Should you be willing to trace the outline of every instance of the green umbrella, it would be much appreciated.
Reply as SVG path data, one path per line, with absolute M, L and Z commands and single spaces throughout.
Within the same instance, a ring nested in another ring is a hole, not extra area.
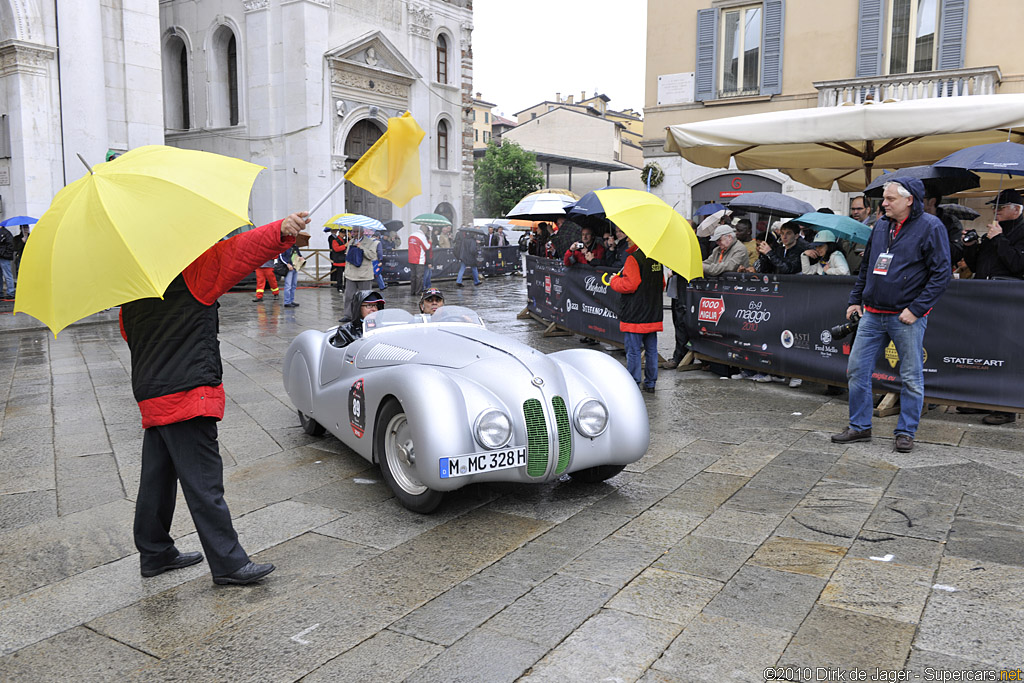
M 836 214 L 829 214 L 814 212 L 810 212 L 795 218 L 790 222 L 813 226 L 812 227 L 829 230 L 839 237 L 860 244 L 867 244 L 871 236 L 871 227 L 867 226 L 852 218 Z
M 409 222 L 416 224 L 432 227 L 449 227 L 453 225 L 449 219 L 442 215 L 434 213 L 425 213 L 414 218 Z

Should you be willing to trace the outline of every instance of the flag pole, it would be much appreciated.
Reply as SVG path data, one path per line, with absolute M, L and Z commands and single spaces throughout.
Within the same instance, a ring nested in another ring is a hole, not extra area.
M 310 216 L 327 201 L 334 192 L 336 192 L 345 181 L 346 177 L 344 175 L 308 210 L 308 215 Z

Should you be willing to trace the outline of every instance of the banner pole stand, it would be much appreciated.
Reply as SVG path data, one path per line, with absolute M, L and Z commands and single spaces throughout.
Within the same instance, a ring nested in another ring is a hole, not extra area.
M 693 351 L 688 351 L 683 358 L 677 367 L 676 370 L 681 372 L 697 370 L 701 369 L 701 365 L 694 362 L 696 360 Z
M 524 319 L 532 317 L 529 311 L 529 307 L 525 307 L 522 311 L 517 314 L 516 319 Z
M 898 414 L 900 413 L 899 398 L 899 394 L 891 392 L 885 394 L 878 406 L 874 409 L 873 414 L 876 417 L 886 417 Z

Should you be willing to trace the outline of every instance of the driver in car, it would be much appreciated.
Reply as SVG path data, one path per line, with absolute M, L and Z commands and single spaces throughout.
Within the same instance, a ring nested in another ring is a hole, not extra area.
M 340 348 L 347 346 L 357 339 L 361 338 L 363 334 L 363 320 L 372 313 L 381 310 L 385 307 L 385 300 L 378 291 L 358 291 L 353 300 L 353 309 L 350 321 L 339 326 L 337 331 L 330 341 L 333 346 Z
M 419 309 L 421 313 L 428 315 L 432 315 L 436 310 L 444 305 L 444 297 L 441 291 L 436 288 L 430 288 L 423 291 L 419 304 Z

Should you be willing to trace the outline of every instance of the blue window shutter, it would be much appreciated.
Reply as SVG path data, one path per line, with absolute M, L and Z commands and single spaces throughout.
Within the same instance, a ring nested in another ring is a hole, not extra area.
M 960 69 L 964 67 L 964 47 L 966 35 L 968 0 L 942 0 L 938 42 L 937 70 Z
M 703 9 L 697 11 L 697 49 L 695 83 L 695 97 L 696 101 L 712 100 L 716 98 L 716 83 L 717 79 L 716 68 L 717 57 L 718 9 Z
M 782 93 L 782 67 L 784 28 L 785 0 L 765 0 L 763 6 L 763 19 L 761 82 L 760 94 L 765 95 L 778 94 Z
M 885 31 L 884 20 L 885 0 L 860 0 L 858 23 L 856 67 L 856 77 L 878 76 L 882 74 L 883 44 Z

